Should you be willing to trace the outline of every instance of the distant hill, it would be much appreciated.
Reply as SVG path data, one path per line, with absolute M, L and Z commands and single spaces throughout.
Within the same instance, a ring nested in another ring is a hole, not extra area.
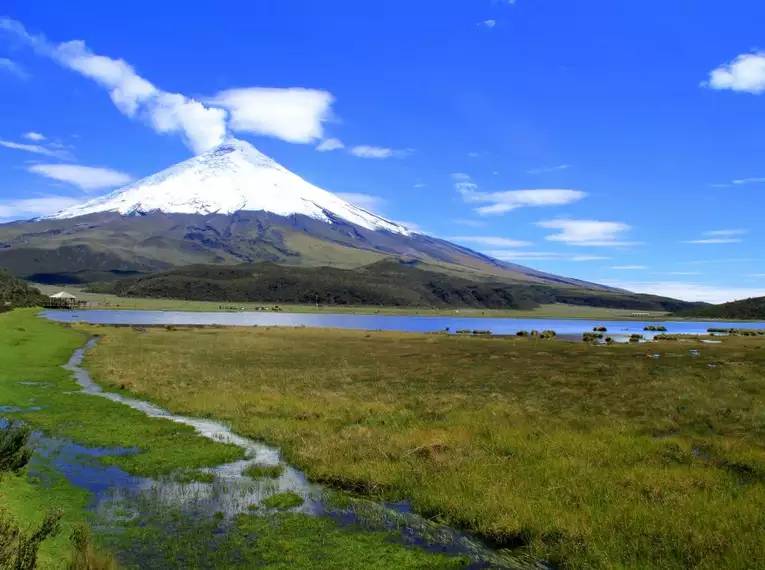
M 554 303 L 652 311 L 673 311 L 690 308 L 693 304 L 666 298 L 622 292 L 590 290 L 567 286 L 556 287 L 547 285 L 490 279 L 473 279 L 432 270 L 427 265 L 417 261 L 406 262 L 395 259 L 388 259 L 355 269 L 342 269 L 330 267 L 299 267 L 278 265 L 271 262 L 226 266 L 195 265 L 146 276 L 128 278 L 92 287 L 93 291 L 112 293 L 122 296 L 229 302 L 297 303 L 301 304 L 436 307 L 507 309 L 527 309 Z
M 765 319 L 765 297 L 758 297 L 716 305 L 710 305 L 688 309 L 679 312 L 674 316 L 719 319 L 748 320 L 761 320 Z
M 12 308 L 21 307 L 26 307 L 40 305 L 46 298 L 36 289 L 30 286 L 25 282 L 15 278 L 5 271 L 0 269 L 0 312 L 6 311 Z

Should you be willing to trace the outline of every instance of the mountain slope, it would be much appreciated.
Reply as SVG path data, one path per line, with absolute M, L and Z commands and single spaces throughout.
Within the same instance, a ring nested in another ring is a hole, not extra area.
M 401 225 L 350 204 L 300 178 L 243 141 L 229 138 L 221 146 L 104 196 L 44 219 L 0 225 L 0 265 L 17 275 L 43 283 L 76 283 L 113 280 L 131 274 L 144 274 L 192 264 L 235 264 L 268 261 L 291 265 L 355 268 L 389 257 L 421 260 L 437 270 L 468 277 L 483 276 L 528 282 L 549 283 L 609 291 L 608 287 L 553 275 L 491 258 L 461 246 L 412 231 Z
M 685 310 L 677 313 L 673 316 L 685 317 L 742 320 L 761 320 L 765 319 L 765 297 L 760 297 L 730 302 L 718 305 L 711 305 Z
M 26 307 L 40 305 L 46 298 L 36 289 L 24 282 L 14 278 L 6 272 L 0 270 L 0 313 L 15 307 Z
M 572 288 L 494 280 L 473 280 L 433 271 L 422 263 L 384 260 L 356 269 L 341 269 L 325 267 L 287 267 L 267 262 L 226 267 L 197 265 L 172 270 L 149 276 L 123 279 L 111 284 L 99 285 L 93 290 L 129 297 L 158 298 L 230 302 L 294 303 L 301 304 L 434 307 L 505 309 L 531 309 L 543 304 L 558 303 L 650 311 L 672 311 L 694 305 L 660 297 L 617 292 L 595 292 Z
M 260 152 L 247 142 L 228 137 L 225 142 L 210 151 L 185 161 L 105 196 L 55 214 L 51 219 L 65 219 L 103 212 L 119 212 L 122 216 L 155 212 L 193 214 L 233 214 L 240 211 L 264 211 L 282 216 L 301 215 L 331 223 L 334 219 L 338 218 L 370 230 L 384 230 L 409 236 L 410 231 L 404 227 L 346 202 L 338 197 L 305 181 Z

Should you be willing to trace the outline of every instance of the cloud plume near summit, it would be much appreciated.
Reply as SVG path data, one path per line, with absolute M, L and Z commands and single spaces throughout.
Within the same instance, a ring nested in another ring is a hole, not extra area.
M 107 90 L 112 101 L 119 111 L 127 117 L 143 121 L 156 132 L 178 134 L 195 154 L 199 154 L 221 143 L 230 129 L 278 138 L 293 143 L 313 143 L 323 138 L 323 123 L 331 117 L 332 94 L 324 91 L 299 88 L 284 89 L 251 87 L 223 91 L 209 98 L 196 99 L 182 94 L 164 91 L 137 73 L 131 65 L 122 59 L 115 59 L 95 53 L 80 39 L 56 44 L 41 34 L 32 34 L 20 22 L 9 19 L 0 19 L 0 31 L 13 37 L 30 47 L 39 55 L 50 58 L 62 66 L 91 79 Z

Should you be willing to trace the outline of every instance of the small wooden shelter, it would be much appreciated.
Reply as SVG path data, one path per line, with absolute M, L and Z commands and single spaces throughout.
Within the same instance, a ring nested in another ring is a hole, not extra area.
M 80 301 L 73 295 L 65 291 L 60 292 L 50 296 L 46 307 L 50 308 L 69 309 L 82 308 L 87 304 L 86 301 Z

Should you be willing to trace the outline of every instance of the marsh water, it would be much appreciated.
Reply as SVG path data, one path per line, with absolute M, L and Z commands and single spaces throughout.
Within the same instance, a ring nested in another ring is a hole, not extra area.
M 356 315 L 266 312 L 198 312 L 129 310 L 95 310 L 77 311 L 54 310 L 43 313 L 46 318 L 61 322 L 87 322 L 91 324 L 149 326 L 154 325 L 210 325 L 233 326 L 298 326 L 347 329 L 416 332 L 427 332 L 469 330 L 490 331 L 494 334 L 514 334 L 522 330 L 554 330 L 560 336 L 580 336 L 596 327 L 604 326 L 608 327 L 608 334 L 616 339 L 625 338 L 634 333 L 644 334 L 649 339 L 654 333 L 643 331 L 646 325 L 665 326 L 669 332 L 676 334 L 705 334 L 709 328 L 765 329 L 765 322 L 734 322 L 670 321 L 663 322 L 634 320 L 624 321 L 614 321 L 571 319 L 535 319 L 454 317 L 379 315 Z
M 201 436 L 241 447 L 245 459 L 202 470 L 214 476 L 211 482 L 184 481 L 171 475 L 161 479 L 133 476 L 118 467 L 100 462 L 101 457 L 139 453 L 136 448 L 95 448 L 82 446 L 67 440 L 36 433 L 34 437 L 35 452 L 28 474 L 45 482 L 55 472 L 66 477 L 70 483 L 90 491 L 94 528 L 104 536 L 126 566 L 142 568 L 166 567 L 166 546 L 160 542 L 174 541 L 173 555 L 182 567 L 201 552 L 205 562 L 195 559 L 193 567 L 216 568 L 223 562 L 214 558 L 216 547 L 230 553 L 232 545 L 222 545 L 228 535 L 236 535 L 236 515 L 267 515 L 264 501 L 275 494 L 290 491 L 300 495 L 304 502 L 290 511 L 312 516 L 325 517 L 366 532 L 393 531 L 402 545 L 468 558 L 471 568 L 546 568 L 543 564 L 505 550 L 492 548 L 456 529 L 432 521 L 416 514 L 407 503 L 388 503 L 334 491 L 309 481 L 300 471 L 285 463 L 277 449 L 234 433 L 224 424 L 211 420 L 176 415 L 145 401 L 102 390 L 81 366 L 86 351 L 94 347 L 98 339 L 94 339 L 76 351 L 64 368 L 72 373 L 84 393 L 130 407 L 152 417 L 189 425 Z M 282 466 L 282 473 L 277 479 L 253 479 L 242 472 L 253 464 Z M 153 526 L 159 530 L 146 545 L 134 540 L 129 548 L 118 536 L 136 528 L 145 529 Z M 178 535 L 194 536 L 178 545 Z

